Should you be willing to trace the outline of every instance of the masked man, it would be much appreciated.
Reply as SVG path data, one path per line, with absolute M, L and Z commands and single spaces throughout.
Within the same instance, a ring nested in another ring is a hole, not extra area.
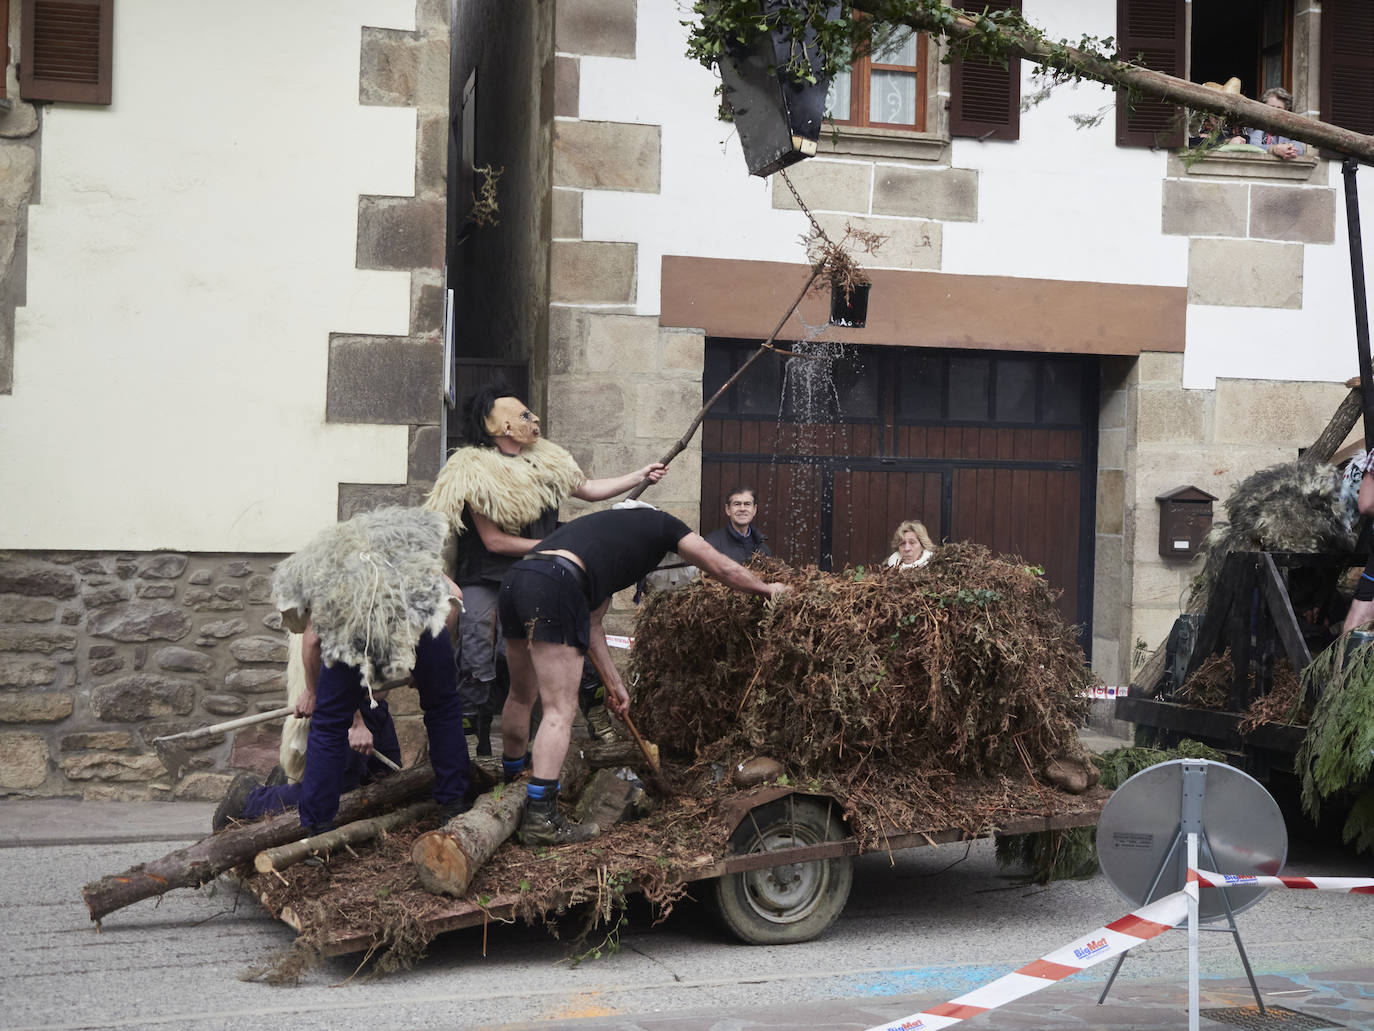
M 496 596 L 505 572 L 556 527 L 559 508 L 570 496 L 595 503 L 630 490 L 646 478 L 657 483 L 667 471 L 660 462 L 614 478 L 588 479 L 567 450 L 541 437 L 538 418 L 502 384 L 475 393 L 464 405 L 463 426 L 469 445 L 455 450 L 440 473 L 424 506 L 448 517 L 455 549 L 446 555 L 446 570 L 462 589 L 465 612 L 459 631 L 459 689 L 464 711 L 474 723 L 478 754 L 491 754 L 489 735 L 492 716 L 503 700 L 492 696 L 501 644 L 496 625 Z M 597 714 L 588 712 L 589 724 Z

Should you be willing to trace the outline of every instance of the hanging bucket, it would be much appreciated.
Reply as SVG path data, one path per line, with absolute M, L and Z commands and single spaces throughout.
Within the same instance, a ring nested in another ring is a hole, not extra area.
M 843 288 L 833 284 L 831 288 L 830 325 L 852 328 L 865 328 L 871 283 L 861 283 L 853 285 L 847 299 Z

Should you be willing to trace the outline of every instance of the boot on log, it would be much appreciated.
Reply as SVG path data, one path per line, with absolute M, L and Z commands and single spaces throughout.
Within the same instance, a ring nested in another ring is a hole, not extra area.
M 421 835 L 414 840 L 411 856 L 421 885 L 433 894 L 461 897 L 466 893 L 475 873 L 516 830 L 519 825 L 525 803 L 525 790 L 522 782 L 500 786 L 479 797 L 470 810 L 455 817 L 439 829 Z

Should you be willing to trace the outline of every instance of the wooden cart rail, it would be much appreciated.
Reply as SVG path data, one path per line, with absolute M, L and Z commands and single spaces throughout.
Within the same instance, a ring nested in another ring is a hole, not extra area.
M 874 851 L 889 852 L 990 837 L 994 835 L 1017 835 L 1095 825 L 1108 793 L 1099 790 L 1084 800 L 1090 808 L 1071 813 L 1015 819 L 985 831 L 969 832 L 958 827 L 909 832 L 893 831 L 883 837 L 887 847 Z M 726 875 L 858 855 L 864 851 L 855 837 L 841 840 L 716 859 L 702 857 L 681 870 L 684 882 L 697 882 Z M 464 899 L 453 900 L 448 910 L 421 921 L 425 928 L 434 935 L 490 922 L 512 922 L 521 899 L 520 893 L 505 893 L 492 897 L 485 907 Z M 371 934 L 343 935 L 320 944 L 320 952 L 327 957 L 366 951 L 378 943 Z M 277 917 L 299 933 L 306 931 L 306 923 L 289 906 L 278 913 Z M 638 892 L 642 887 L 632 882 L 626 892 Z M 565 904 L 570 895 L 564 895 L 557 904 Z M 772 792 L 756 797 L 770 797 Z

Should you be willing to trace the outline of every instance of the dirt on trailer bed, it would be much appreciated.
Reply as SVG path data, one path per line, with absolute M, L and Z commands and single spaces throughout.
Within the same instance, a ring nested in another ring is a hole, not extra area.
M 730 833 L 751 808 L 790 794 L 794 788 L 775 786 L 740 791 L 722 783 L 697 785 L 692 794 L 679 793 L 642 820 L 616 825 L 584 845 L 530 849 L 509 840 L 477 874 L 466 897 L 455 899 L 432 895 L 420 886 L 410 858 L 413 839 L 435 825 L 433 819 L 398 829 L 316 867 L 296 865 L 277 875 L 238 870 L 239 881 L 272 913 L 300 932 L 294 951 L 261 972 L 271 980 L 291 980 L 316 956 L 366 952 L 380 972 L 407 967 L 422 956 L 428 943 L 443 932 L 493 921 L 547 922 L 579 905 L 586 933 L 615 923 L 627 892 L 643 893 L 660 916 L 666 916 L 692 882 L 727 872 Z M 878 851 L 961 840 L 999 832 L 1022 833 L 1094 824 L 1107 793 L 1099 789 L 1078 797 L 1026 781 L 999 777 L 948 784 L 925 799 L 918 809 L 893 806 L 892 818 L 879 833 Z M 830 843 L 828 855 L 868 852 L 857 839 Z M 684 787 L 692 772 L 668 766 L 675 783 Z M 817 785 L 800 785 L 796 793 L 824 795 Z M 837 824 L 844 812 L 834 803 Z

